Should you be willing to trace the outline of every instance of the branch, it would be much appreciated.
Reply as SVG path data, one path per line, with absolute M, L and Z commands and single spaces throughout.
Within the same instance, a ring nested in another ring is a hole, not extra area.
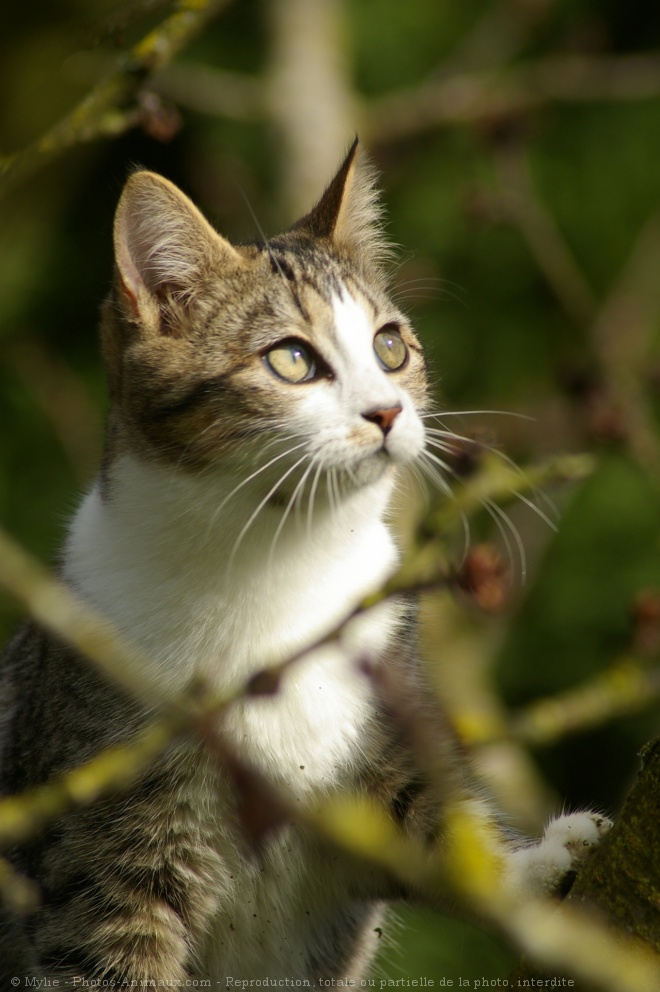
M 270 61 L 264 90 L 266 107 L 270 121 L 276 128 L 282 192 L 281 201 L 287 214 L 295 218 L 310 208 L 318 194 L 319 177 L 332 176 L 342 149 L 347 148 L 355 133 L 355 118 L 352 93 L 344 43 L 343 0 L 269 0 L 267 7 L 270 24 Z
M 437 75 L 416 86 L 375 98 L 353 98 L 350 119 L 357 118 L 359 135 L 372 147 L 405 139 L 417 133 L 437 128 L 485 123 L 491 126 L 551 102 L 631 101 L 656 98 L 660 95 L 660 57 L 652 53 L 620 57 L 558 56 L 539 60 L 522 67 L 505 67 L 479 72 L 463 71 L 460 54 L 438 67 Z M 268 86 L 253 76 L 187 63 L 165 68 L 153 82 L 153 89 L 162 95 L 198 112 L 231 119 L 262 120 L 267 118 L 272 98 Z M 342 132 L 339 144 L 345 143 L 346 133 Z
M 641 754 L 642 765 L 637 781 L 629 794 L 607 841 L 588 863 L 580 874 L 570 894 L 570 901 L 576 905 L 594 904 L 621 932 L 634 935 L 660 953 L 660 846 L 657 841 L 658 809 L 660 805 L 660 738 L 645 746 Z
M 6 344 L 5 361 L 10 364 L 18 379 L 29 392 L 34 403 L 42 409 L 67 458 L 70 467 L 80 486 L 86 485 L 97 464 L 102 432 L 100 416 L 90 394 L 81 378 L 60 354 L 35 337 L 24 336 L 13 345 Z
M 187 62 L 167 66 L 151 81 L 152 90 L 177 104 L 200 113 L 216 117 L 248 121 L 260 121 L 267 118 L 267 93 L 262 81 L 245 73 L 227 71 L 208 66 Z
M 589 56 L 554 56 L 516 67 L 502 67 L 488 72 L 442 75 L 442 65 L 437 76 L 415 87 L 364 102 L 361 114 L 361 129 L 369 143 L 390 143 L 437 127 L 484 123 L 491 125 L 517 117 L 550 102 L 626 101 L 656 98 L 660 93 L 660 58 L 653 53 L 630 56 L 593 57 Z
M 614 417 L 620 421 L 620 433 L 633 455 L 657 483 L 660 479 L 660 444 L 648 389 L 648 370 L 660 312 L 660 284 L 657 275 L 660 264 L 660 214 L 655 211 L 643 227 L 634 243 L 621 273 L 613 285 L 591 329 L 591 338 L 606 386 Z
M 0 849 L 6 849 L 33 839 L 51 822 L 76 807 L 86 805 L 106 795 L 127 789 L 137 781 L 176 738 L 194 722 L 194 716 L 181 713 L 154 721 L 133 741 L 126 745 L 107 748 L 90 760 L 44 784 L 20 794 L 0 799 Z M 4 890 L 0 871 L 0 893 Z
M 78 600 L 66 585 L 54 579 L 43 566 L 0 529 L 0 584 L 41 624 L 62 640 L 72 646 L 130 695 L 150 707 L 170 707 L 174 704 L 163 693 L 156 681 L 148 680 L 138 674 L 147 668 L 147 661 L 137 649 L 125 642 L 109 624 Z
M 389 598 L 447 584 L 444 574 L 429 569 L 430 558 L 436 561 L 440 553 L 437 542 L 431 557 L 427 546 L 405 559 L 405 579 L 398 573 L 385 587 L 363 601 L 317 641 L 274 665 L 259 670 L 246 681 L 218 694 L 195 682 L 175 698 L 164 695 L 158 683 L 141 674 L 148 669 L 148 659 L 73 595 L 67 586 L 51 577 L 47 570 L 0 529 L 0 583 L 46 628 L 73 647 L 108 678 L 145 706 L 148 712 L 160 711 L 161 715 L 150 723 L 144 732 L 128 744 L 105 750 L 88 762 L 50 782 L 21 795 L 0 799 L 0 849 L 33 837 L 44 825 L 72 808 L 131 785 L 180 734 L 191 731 L 207 737 L 211 722 L 238 700 L 277 693 L 283 674 L 319 648 L 338 639 L 352 619 Z
M 660 847 L 657 842 L 657 812 L 660 805 L 660 740 L 648 744 L 642 753 L 642 767 L 637 780 L 624 805 L 610 834 L 584 865 L 569 895 L 567 911 L 590 909 L 606 925 L 614 926 L 638 959 L 639 950 L 660 953 L 660 892 L 657 887 L 660 876 Z M 627 977 L 624 973 L 616 979 L 622 983 L 613 987 L 623 989 L 630 988 L 630 982 L 640 982 L 641 975 L 631 957 Z M 522 965 L 511 981 L 530 981 L 530 976 L 538 974 L 530 967 Z M 608 944 L 602 943 L 597 953 L 607 955 Z M 660 988 L 660 979 L 656 978 L 655 989 Z M 602 983 L 599 987 L 612 987 Z
M 505 461 L 495 456 L 485 458 L 479 470 L 456 492 L 455 497 L 428 515 L 418 539 L 405 556 L 399 568 L 382 587 L 366 597 L 330 631 L 316 642 L 274 666 L 259 673 L 245 686 L 239 686 L 217 698 L 212 705 L 218 708 L 246 695 L 258 693 L 260 685 L 273 687 L 288 667 L 318 648 L 338 638 L 347 624 L 359 614 L 392 597 L 418 593 L 450 584 L 456 578 L 446 564 L 445 536 L 461 517 L 481 508 L 484 499 L 503 501 L 557 481 L 581 479 L 593 469 L 593 460 L 587 456 L 571 455 L 552 459 L 523 471 L 513 468 Z M 72 646 L 133 697 L 152 709 L 158 708 L 174 716 L 181 712 L 176 700 L 164 694 L 158 682 L 139 674 L 149 668 L 148 661 L 139 650 L 129 644 L 103 619 L 78 600 L 65 584 L 54 579 L 48 571 L 0 528 L 0 583 L 40 623 L 58 637 Z M 192 697 L 198 697 L 200 689 L 191 686 Z
M 522 498 L 527 493 L 534 495 L 552 484 L 581 481 L 594 471 L 595 461 L 592 456 L 585 454 L 560 455 L 534 465 L 519 468 L 494 452 L 483 456 L 479 470 L 455 486 L 451 497 L 430 512 L 423 522 L 424 529 L 435 535 L 444 535 L 453 528 L 462 515 L 469 516 L 481 509 L 488 500 L 503 504 Z
M 522 897 L 508 888 L 502 877 L 503 852 L 493 824 L 451 797 L 443 816 L 442 848 L 432 849 L 397 830 L 385 813 L 355 796 L 334 797 L 311 813 L 300 810 L 298 815 L 321 835 L 348 852 L 379 865 L 424 896 L 432 905 L 445 902 L 448 890 L 459 897 L 470 914 L 487 921 L 523 954 L 528 955 L 538 966 L 564 972 L 581 981 L 588 982 L 591 992 L 656 992 L 660 986 L 660 966 L 658 959 L 574 905 L 558 905 L 555 901 Z
M 462 513 L 478 509 L 486 495 L 493 499 L 510 498 L 515 482 L 516 492 L 562 478 L 579 478 L 591 469 L 591 460 L 578 456 L 565 456 L 531 468 L 521 474 L 496 457 L 487 458 L 448 512 L 435 511 L 421 537 L 405 556 L 400 567 L 382 587 L 366 597 L 333 628 L 315 642 L 276 664 L 259 670 L 247 681 L 218 694 L 195 682 L 177 697 L 166 696 L 158 683 L 141 673 L 151 670 L 147 658 L 72 594 L 67 586 L 51 577 L 47 570 L 0 529 L 0 585 L 4 586 L 40 624 L 76 649 L 104 674 L 152 712 L 160 713 L 141 736 L 126 745 L 100 754 L 90 762 L 27 794 L 0 801 L 0 848 L 32 836 L 49 820 L 54 819 L 75 805 L 130 785 L 181 733 L 192 730 L 206 735 L 210 721 L 237 701 L 251 696 L 276 694 L 286 672 L 319 648 L 338 639 L 353 619 L 388 599 L 415 594 L 451 585 L 457 577 L 447 565 L 444 539 L 447 528 Z
M 0 195 L 8 193 L 17 183 L 31 175 L 74 145 L 106 136 L 114 136 L 139 123 L 142 111 L 131 104 L 149 76 L 170 61 L 206 24 L 209 20 L 229 4 L 232 0 L 177 0 L 173 13 L 122 56 L 116 68 L 100 83 L 64 118 L 33 144 L 18 152 L 0 159 Z
M 470 743 L 481 745 L 511 740 L 533 746 L 549 745 L 570 734 L 583 731 L 652 706 L 660 697 L 660 668 L 649 669 L 635 657 L 621 657 L 605 671 L 563 693 L 536 700 L 503 720 L 496 716 L 489 720 L 480 713 L 459 712 L 452 714 L 461 731 L 461 737 Z
M 539 268 L 561 304 L 577 326 L 588 327 L 601 379 L 593 399 L 589 426 L 592 432 L 624 442 L 634 458 L 660 483 L 660 449 L 650 395 L 645 387 L 652 343 L 660 311 L 660 285 L 657 274 L 660 257 L 660 213 L 653 213 L 638 235 L 620 275 L 614 282 L 604 302 L 599 303 L 571 249 L 535 190 L 524 149 L 516 143 L 509 143 L 495 150 L 495 162 L 501 189 L 500 204 L 511 222 L 518 228 Z
M 597 313 L 597 299 L 582 270 L 551 214 L 543 204 L 534 187 L 525 150 L 517 142 L 503 144 L 495 149 L 494 160 L 500 187 L 500 198 L 498 202 L 508 220 L 519 229 L 537 265 L 567 313 L 578 327 L 591 324 Z
M 234 692 L 215 698 L 206 692 L 194 703 L 192 692 L 169 704 L 170 712 L 150 724 L 139 738 L 125 746 L 105 750 L 87 763 L 26 794 L 5 799 L 0 804 L 0 841 L 8 846 L 33 836 L 48 822 L 66 810 L 93 801 L 110 790 L 127 788 L 180 733 L 195 729 L 217 755 L 227 773 L 242 785 L 249 809 L 255 793 L 267 818 L 265 830 L 293 818 L 352 855 L 379 865 L 435 902 L 441 902 L 448 886 L 459 894 L 468 907 L 490 922 L 535 961 L 595 981 L 598 988 L 612 992 L 654 992 L 660 984 L 657 963 L 626 947 L 609 931 L 570 908 L 559 914 L 555 906 L 534 900 L 519 904 L 500 879 L 501 854 L 491 824 L 448 796 L 444 811 L 443 848 L 430 849 L 393 825 L 388 813 L 356 796 L 336 795 L 307 810 L 283 789 L 276 790 L 257 772 L 242 765 L 220 738 L 214 716 L 237 698 L 277 692 L 282 671 L 320 645 L 338 636 L 352 617 L 388 597 L 429 581 L 427 554 L 428 542 L 419 569 L 414 568 L 415 551 L 407 561 L 403 576 L 398 573 L 382 591 L 359 604 L 355 610 L 315 645 L 272 668 L 263 670 Z M 0 580 L 27 605 L 31 606 L 37 618 L 87 652 L 111 674 L 118 675 L 123 685 L 137 691 L 140 697 L 151 696 L 151 685 L 127 676 L 127 659 L 116 658 L 121 646 L 103 623 L 97 630 L 65 588 L 47 577 L 45 571 L 0 534 Z M 0 881 L 15 908 L 29 909 L 35 894 L 0 860 Z M 139 665 L 139 656 L 129 655 Z

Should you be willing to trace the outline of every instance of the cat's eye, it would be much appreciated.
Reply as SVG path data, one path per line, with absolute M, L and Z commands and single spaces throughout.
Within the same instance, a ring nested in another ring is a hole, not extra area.
M 311 380 L 317 376 L 317 362 L 311 349 L 302 342 L 296 339 L 291 339 L 279 343 L 264 354 L 266 364 L 275 375 L 287 382 L 296 384 Z
M 401 369 L 406 364 L 408 357 L 408 350 L 398 330 L 392 325 L 386 325 L 375 335 L 373 347 L 381 366 L 387 371 L 395 371 Z

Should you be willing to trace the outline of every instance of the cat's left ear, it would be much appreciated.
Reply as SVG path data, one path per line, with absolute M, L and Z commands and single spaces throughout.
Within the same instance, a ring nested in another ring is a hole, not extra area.
M 173 184 L 163 177 L 148 171 L 138 171 L 131 176 L 125 186 L 115 215 L 114 234 L 115 257 L 121 297 L 139 323 L 147 330 L 161 330 L 170 318 L 174 300 L 183 306 L 191 306 L 210 279 L 242 265 L 244 261 L 235 248 L 213 229 L 193 203 Z
M 315 238 L 329 240 L 337 250 L 356 255 L 365 263 L 378 265 L 389 253 L 390 247 L 385 240 L 381 223 L 382 209 L 380 205 L 374 170 L 366 158 L 356 138 L 340 168 L 315 207 L 295 224 L 293 230 L 306 232 Z

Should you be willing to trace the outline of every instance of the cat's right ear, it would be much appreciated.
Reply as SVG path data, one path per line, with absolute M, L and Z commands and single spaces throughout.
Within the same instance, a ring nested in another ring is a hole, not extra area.
M 335 248 L 352 256 L 355 261 L 371 269 L 387 259 L 391 253 L 391 249 L 384 236 L 381 221 L 382 213 L 374 171 L 356 138 L 338 171 L 313 209 L 294 225 L 293 230 L 305 231 L 313 237 L 330 241 Z
M 163 328 L 164 310 L 174 300 L 182 306 L 193 306 L 195 297 L 213 275 L 241 265 L 243 261 L 236 249 L 216 232 L 190 200 L 173 184 L 161 176 L 147 171 L 140 171 L 133 174 L 126 183 L 116 211 L 114 227 L 114 246 L 120 293 L 131 314 L 147 329 L 159 331 Z

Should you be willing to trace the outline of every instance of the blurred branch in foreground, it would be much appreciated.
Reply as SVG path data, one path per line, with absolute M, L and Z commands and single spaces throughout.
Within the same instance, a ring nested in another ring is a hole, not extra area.
M 445 787 L 442 760 L 426 754 L 420 756 L 444 796 L 444 845 L 430 848 L 410 838 L 394 825 L 388 814 L 356 795 L 334 795 L 306 810 L 283 790 L 277 789 L 230 753 L 218 734 L 214 717 L 237 699 L 278 692 L 282 672 L 319 645 L 340 636 L 349 619 L 387 597 L 447 583 L 447 572 L 437 564 L 443 559 L 443 540 L 434 537 L 409 552 L 399 572 L 380 590 L 370 596 L 321 641 L 272 668 L 262 670 L 237 689 L 218 697 L 198 686 L 172 700 L 159 697 L 153 686 L 135 675 L 136 657 L 107 626 L 87 613 L 64 586 L 54 580 L 5 536 L 0 535 L 0 582 L 43 623 L 87 654 L 104 672 L 149 706 L 163 710 L 132 743 L 103 751 L 89 762 L 26 794 L 5 798 L 0 804 L 0 842 L 7 847 L 33 836 L 53 819 L 74 806 L 89 803 L 109 792 L 128 787 L 180 733 L 194 730 L 236 784 L 249 801 L 245 805 L 254 810 L 253 795 L 266 809 L 268 831 L 293 818 L 349 854 L 378 864 L 435 903 L 442 903 L 448 889 L 460 896 L 468 912 L 488 921 L 512 943 L 541 966 L 564 969 L 608 992 L 652 992 L 660 983 L 660 968 L 645 952 L 632 948 L 583 913 L 536 900 L 526 900 L 509 891 L 500 874 L 501 855 L 494 827 Z M 0 879 L 8 902 L 28 910 L 36 895 L 2 861 Z M 479 492 L 502 492 L 502 478 L 489 478 L 493 462 L 484 463 Z M 524 473 L 529 485 L 553 475 L 547 465 Z M 418 727 L 411 727 L 419 748 L 425 746 Z M 554 465 L 556 475 L 566 476 L 566 462 Z M 433 524 L 429 520 L 424 531 L 428 534 Z
M 512 892 L 501 878 L 502 853 L 492 826 L 458 801 L 449 801 L 443 815 L 444 845 L 431 850 L 397 831 L 385 813 L 352 796 L 334 798 L 311 814 L 303 812 L 304 819 L 322 835 L 345 850 L 379 864 L 422 894 L 433 904 L 446 898 L 447 889 L 459 895 L 471 914 L 488 922 L 522 953 L 529 956 L 537 966 L 567 973 L 579 981 L 589 983 L 590 992 L 656 992 L 660 984 L 660 965 L 657 958 L 644 947 L 627 940 L 586 912 L 575 907 L 549 900 L 529 899 Z M 609 848 L 605 842 L 603 858 Z
M 46 570 L 0 530 L 0 582 L 44 627 L 73 646 L 111 680 L 147 707 L 148 712 L 162 714 L 146 731 L 145 737 L 108 755 L 103 754 L 63 777 L 61 787 L 48 785 L 24 797 L 18 805 L 13 797 L 0 802 L 0 848 L 25 838 L 73 805 L 126 785 L 183 730 L 205 728 L 208 720 L 239 699 L 277 692 L 284 672 L 323 644 L 340 637 L 349 620 L 390 597 L 415 593 L 448 585 L 456 579 L 447 567 L 444 537 L 450 518 L 444 513 L 440 537 L 433 533 L 433 523 L 406 555 L 399 569 L 383 587 L 370 595 L 321 640 L 272 667 L 260 670 L 247 682 L 217 695 L 194 683 L 183 696 L 167 697 L 156 683 L 137 673 L 145 671 L 144 658 L 103 621 L 79 601 L 64 584 L 52 578 Z M 480 495 L 491 492 L 495 499 L 502 491 L 502 478 L 493 468 L 501 463 L 487 461 L 478 475 Z M 565 459 L 528 470 L 524 477 L 530 486 L 540 479 L 567 478 L 567 463 Z M 579 459 L 574 465 L 574 477 L 585 469 Z M 453 511 L 456 519 L 463 511 L 457 505 Z
M 605 671 L 566 692 L 537 700 L 506 717 L 486 721 L 482 713 L 472 713 L 467 710 L 451 714 L 461 735 L 467 741 L 478 745 L 510 740 L 532 745 L 549 745 L 571 734 L 583 731 L 652 706 L 660 697 L 660 668 L 649 669 L 633 656 L 620 658 Z
M 648 965 L 637 955 L 642 942 L 658 954 L 660 950 L 660 902 L 656 883 L 660 875 L 660 847 L 657 843 L 657 811 L 660 800 L 660 739 L 648 744 L 642 753 L 642 769 L 607 840 L 585 864 L 569 894 L 567 911 L 586 906 L 606 925 L 611 925 L 627 937 L 627 946 L 633 950 L 625 970 L 614 979 L 612 988 L 626 990 L 649 979 Z M 548 975 L 538 975 L 537 968 L 542 965 L 540 956 L 536 956 L 533 962 L 526 961 L 510 980 L 532 987 L 534 980 L 539 987 L 549 983 Z M 609 967 L 608 946 L 604 941 L 597 950 L 604 967 Z

